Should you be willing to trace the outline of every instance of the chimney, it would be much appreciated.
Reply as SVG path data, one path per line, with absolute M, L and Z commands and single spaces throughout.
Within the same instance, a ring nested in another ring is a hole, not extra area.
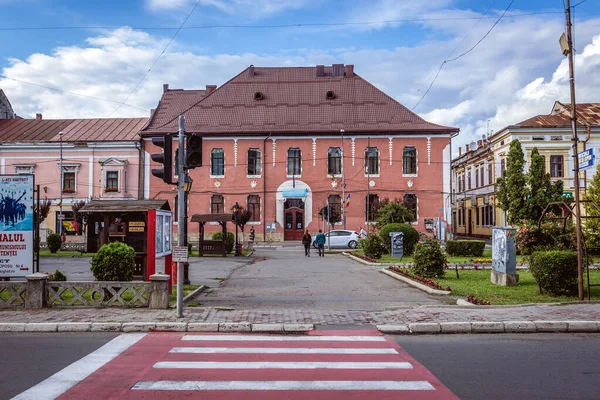
M 462 147 L 459 147 L 458 150 L 458 155 L 459 157 L 462 156 Z
M 345 73 L 346 77 L 353 77 L 354 75 L 354 65 L 350 64 L 351 65 L 346 65 L 345 69 Z
M 255 75 L 254 65 L 250 65 L 248 69 L 249 76 L 252 77 Z
M 333 70 L 332 76 L 337 77 L 339 77 L 344 75 L 344 64 L 332 64 L 332 72 Z
M 207 94 L 209 94 L 216 90 L 217 86 L 218 85 L 206 85 L 206 90 Z
M 169 89 L 169 84 L 163 84 L 163 93 L 167 92 Z
M 325 75 L 324 66 L 325 65 L 317 65 L 316 68 L 316 75 L 317 77 L 321 77 Z
M 150 109 L 150 117 L 152 117 L 154 113 L 156 110 L 157 109 L 152 108 L 154 109 Z
M 469 151 L 469 144 L 466 144 L 465 147 L 465 153 L 468 153 Z
M 36 120 L 42 120 L 43 118 L 42 114 L 40 113 L 36 113 Z
M 478 140 L 477 143 L 479 148 L 482 147 L 483 147 L 483 140 Z

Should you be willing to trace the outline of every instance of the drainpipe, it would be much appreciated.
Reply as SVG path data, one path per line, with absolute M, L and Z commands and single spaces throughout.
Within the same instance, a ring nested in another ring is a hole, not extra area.
M 452 192 L 453 187 L 452 172 L 453 172 L 452 163 L 452 139 L 458 136 L 459 132 L 456 132 L 456 133 L 450 136 L 450 170 L 449 168 L 450 174 L 450 223 L 452 224 L 452 228 L 453 240 L 456 233 L 456 224 L 454 224 L 454 221 L 452 217 L 453 215 L 452 211 L 455 204 L 455 200 L 453 194 L 453 190 Z
M 263 141 L 263 161 L 262 165 L 263 169 L 263 205 L 262 209 L 263 213 L 263 242 L 266 242 L 266 222 L 267 224 L 266 217 L 266 210 L 267 206 L 266 193 L 266 182 L 267 182 L 266 178 L 267 171 L 266 154 L 266 144 L 267 140 L 272 136 L 270 132 L 267 137 Z

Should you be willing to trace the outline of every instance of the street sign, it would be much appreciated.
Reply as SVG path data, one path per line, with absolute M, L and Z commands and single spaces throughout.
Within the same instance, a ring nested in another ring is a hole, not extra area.
M 179 246 L 173 248 L 172 257 L 172 261 L 177 262 L 187 262 L 188 260 L 188 248 L 185 246 Z
M 578 154 L 578 160 L 579 170 L 584 170 L 593 167 L 595 163 L 595 149 L 591 148 L 579 153 Z
M 64 214 L 60 214 L 56 217 L 59 219 L 64 219 L 65 217 L 65 215 Z

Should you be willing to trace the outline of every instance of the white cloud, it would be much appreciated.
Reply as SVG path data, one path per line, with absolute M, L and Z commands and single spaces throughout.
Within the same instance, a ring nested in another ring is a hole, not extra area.
M 298 9 L 304 6 L 307 0 L 200 0 L 199 7 L 215 8 L 224 13 L 231 15 L 243 15 L 255 18 L 272 15 L 288 9 Z M 146 0 L 147 7 L 156 12 L 166 10 L 187 10 L 194 6 L 197 0 Z

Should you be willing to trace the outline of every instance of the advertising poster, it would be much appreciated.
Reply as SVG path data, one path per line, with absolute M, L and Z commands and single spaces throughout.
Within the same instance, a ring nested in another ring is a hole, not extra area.
M 34 175 L 0 175 L 0 277 L 22 277 L 33 273 L 34 215 Z

